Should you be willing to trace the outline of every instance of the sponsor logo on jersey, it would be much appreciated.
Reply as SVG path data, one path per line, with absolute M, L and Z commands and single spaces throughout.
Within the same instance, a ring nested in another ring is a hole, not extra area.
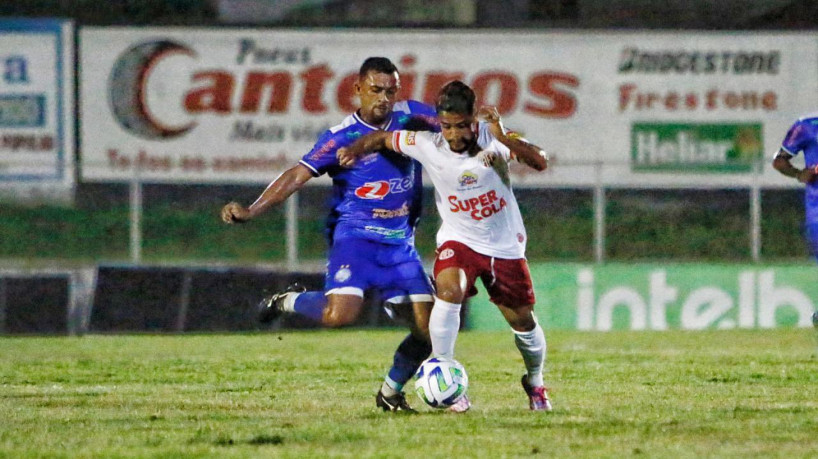
M 521 233 L 517 233 L 517 238 L 518 242 L 523 243 L 525 239 L 525 236 Z
M 389 183 L 385 181 L 380 181 L 376 182 L 369 182 L 355 189 L 355 195 L 360 198 L 365 199 L 383 199 L 389 192 Z
M 406 239 L 407 235 L 405 230 L 401 229 L 392 229 L 368 225 L 364 227 L 364 230 L 381 235 L 388 240 L 395 240 Z
M 361 186 L 355 189 L 355 195 L 362 199 L 382 199 L 390 193 L 402 193 L 411 190 L 413 186 L 413 178 L 394 178 L 387 181 L 368 182 Z
M 310 153 L 306 158 L 306 160 L 311 161 L 316 161 L 325 155 L 334 150 L 337 144 L 336 141 L 332 139 L 328 141 L 318 149 Z
M 469 212 L 471 217 L 475 220 L 479 221 L 489 217 L 501 211 L 507 204 L 506 200 L 502 197 L 497 196 L 496 190 L 492 190 L 478 196 L 465 199 L 460 199 L 456 196 L 452 195 L 447 198 L 450 203 L 450 210 L 452 213 L 465 212 Z
M 352 274 L 349 265 L 341 265 L 339 269 L 336 272 L 333 279 L 337 282 L 344 282 L 351 278 Z
M 453 257 L 455 254 L 454 250 L 450 248 L 446 248 L 441 252 L 440 253 L 438 257 L 439 260 L 445 260 Z
M 462 187 L 473 185 L 477 183 L 478 176 L 472 172 L 466 171 L 458 178 L 459 185 Z
M 406 136 L 406 145 L 415 145 L 416 143 L 416 138 L 415 140 L 416 133 L 414 132 L 408 132 Z
M 409 215 L 409 209 L 408 205 L 405 201 L 404 204 L 400 208 L 396 209 L 382 209 L 376 208 L 372 210 L 372 218 L 381 218 L 386 219 L 390 218 L 401 217 Z

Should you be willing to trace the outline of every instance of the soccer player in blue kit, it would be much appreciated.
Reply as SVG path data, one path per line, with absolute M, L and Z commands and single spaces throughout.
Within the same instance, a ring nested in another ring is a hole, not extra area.
M 773 161 L 773 167 L 783 175 L 794 178 L 805 185 L 804 201 L 805 207 L 805 226 L 810 249 L 813 256 L 818 260 L 818 184 L 816 180 L 818 173 L 818 112 L 801 117 L 791 126 L 783 141 L 781 146 Z M 799 169 L 792 165 L 791 159 L 803 150 L 805 169 Z M 813 323 L 818 327 L 818 310 L 812 316 Z
M 333 180 L 333 204 L 327 224 L 330 246 L 324 292 L 288 292 L 270 297 L 262 314 L 269 320 L 282 313 L 295 313 L 312 319 L 330 328 L 353 324 L 362 309 L 364 292 L 376 288 L 394 313 L 409 320 L 411 330 L 395 352 L 392 366 L 376 398 L 376 405 L 386 411 L 413 411 L 406 401 L 402 389 L 431 351 L 428 326 L 433 299 L 432 288 L 414 244 L 414 225 L 420 198 L 420 166 L 410 159 L 390 152 L 372 155 L 351 168 L 340 167 L 336 155 L 337 149 L 348 145 L 361 136 L 377 130 L 439 130 L 434 109 L 415 101 L 396 101 L 399 85 L 399 74 L 390 60 L 382 57 L 370 57 L 361 65 L 355 90 L 360 100 L 360 109 L 321 135 L 314 147 L 294 166 L 275 179 L 248 208 L 234 201 L 222 207 L 221 216 L 226 223 L 246 222 L 284 201 L 312 178 L 327 173 Z

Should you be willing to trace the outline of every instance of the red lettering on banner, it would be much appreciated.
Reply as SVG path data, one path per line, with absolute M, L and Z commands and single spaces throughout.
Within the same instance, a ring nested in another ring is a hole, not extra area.
M 323 113 L 327 111 L 327 108 L 322 101 L 322 96 L 324 92 L 324 87 L 327 80 L 331 78 L 334 74 L 326 65 L 322 65 L 309 68 L 299 75 L 304 82 L 304 95 L 302 101 L 302 106 L 308 113 Z
M 193 75 L 193 81 L 210 80 L 211 85 L 196 89 L 191 91 L 185 95 L 184 105 L 188 112 L 198 112 L 211 111 L 219 113 L 228 113 L 232 110 L 230 104 L 234 83 L 234 79 L 233 75 L 225 71 L 212 71 L 208 72 L 198 72 Z
M 349 114 L 357 108 L 355 88 L 358 76 L 356 71 L 339 75 L 326 63 L 302 67 L 300 71 L 278 69 L 271 71 L 224 68 L 194 69 L 189 71 L 190 81 L 180 96 L 183 109 L 190 115 L 211 114 L 223 115 L 232 113 L 251 114 L 271 113 L 283 114 L 295 109 L 307 114 L 322 114 L 335 109 Z M 506 115 L 521 111 L 529 115 L 546 118 L 567 118 L 573 116 L 577 109 L 576 90 L 579 86 L 579 78 L 572 74 L 539 70 L 527 75 L 506 71 L 479 71 L 468 80 L 465 72 L 457 69 L 431 71 L 420 73 L 414 70 L 418 59 L 414 54 L 405 54 L 399 61 L 402 71 L 399 99 L 417 99 L 433 104 L 441 87 L 452 80 L 458 79 L 469 83 L 475 90 L 478 105 L 495 105 L 501 114 Z M 760 94 L 755 102 L 742 95 L 726 95 L 719 100 L 727 106 L 744 106 L 751 102 L 768 106 L 776 101 Z M 151 110 L 150 104 L 163 98 L 147 94 L 153 88 L 144 83 L 139 89 L 144 111 L 154 114 L 168 113 L 160 107 Z M 669 109 L 690 105 L 691 101 L 680 96 L 667 102 Z M 160 120 L 170 126 L 180 120 Z M 173 135 L 184 135 L 188 130 L 183 130 Z M 621 100 L 622 105 L 631 103 Z
M 54 138 L 49 135 L 27 135 L 19 134 L 13 135 L 9 134 L 5 134 L 0 137 L 0 150 L 21 151 L 45 151 L 52 150 L 54 146 Z
M 547 101 L 547 105 L 536 104 L 528 101 L 524 106 L 524 110 L 528 113 L 538 116 L 549 118 L 567 118 L 572 116 L 576 112 L 577 106 L 577 102 L 572 92 L 556 87 L 560 85 L 570 88 L 577 88 L 579 85 L 579 80 L 576 76 L 568 74 L 548 72 L 534 74 L 529 80 L 529 88 L 531 93 L 536 96 L 540 96 Z
M 421 100 L 427 104 L 434 105 L 438 94 L 441 88 L 448 83 L 454 80 L 463 80 L 465 75 L 461 72 L 432 72 L 426 75 L 423 95 Z
M 513 74 L 502 72 L 490 72 L 476 75 L 471 86 L 475 93 L 478 106 L 485 105 L 495 105 L 500 115 L 512 112 L 516 106 L 519 92 L 517 80 Z M 499 93 L 497 100 L 488 100 L 488 91 L 493 86 L 497 86 Z
M 639 111 L 662 110 L 670 112 L 681 110 L 695 110 L 701 107 L 709 111 L 724 109 L 734 111 L 749 111 L 754 110 L 773 111 L 778 109 L 778 97 L 776 92 L 771 90 L 766 91 L 746 90 L 739 91 L 712 89 L 703 92 L 691 91 L 683 94 L 673 90 L 662 91 L 640 90 L 636 84 L 628 83 L 619 86 L 619 111 L 623 112 L 628 110 Z
M 285 113 L 290 109 L 293 89 L 293 75 L 285 71 L 267 73 L 255 71 L 247 72 L 242 83 L 237 85 L 236 75 L 226 70 L 216 69 L 193 73 L 192 83 L 204 83 L 189 90 L 184 96 L 183 106 L 190 113 L 210 112 L 219 113 L 229 113 L 234 110 L 243 113 L 259 112 L 262 98 L 269 96 L 269 101 L 264 109 L 268 113 Z M 544 72 L 532 75 L 528 81 L 528 91 L 534 98 L 525 102 L 522 107 L 525 112 L 537 116 L 551 118 L 566 118 L 575 114 L 577 104 L 572 90 L 580 84 L 576 76 L 560 73 Z M 521 95 L 519 79 L 515 74 L 504 72 L 485 72 L 476 74 L 471 83 L 477 97 L 477 105 L 495 105 L 501 114 L 512 113 L 517 107 Z M 329 109 L 323 98 L 328 83 L 335 74 L 327 65 L 308 67 L 298 75 L 303 82 L 303 91 L 301 97 L 301 106 L 307 113 L 326 113 Z M 431 72 L 425 75 L 423 89 L 420 99 L 427 103 L 433 104 L 440 89 L 447 83 L 455 79 L 466 80 L 463 72 Z M 357 73 L 350 73 L 343 76 L 336 86 L 335 102 L 341 111 L 350 112 L 357 108 L 354 87 L 358 77 Z M 400 99 L 413 98 L 416 75 L 410 72 L 401 76 Z M 235 109 L 230 105 L 236 91 L 239 91 L 239 106 Z M 496 91 L 494 98 L 489 93 Z
M 246 90 L 243 92 L 240 112 L 258 112 L 260 101 L 265 87 L 270 86 L 270 96 L 267 111 L 270 113 L 278 113 L 286 111 L 292 84 L 292 76 L 286 72 L 279 72 L 267 74 L 256 72 L 252 72 L 247 75 Z
M 358 73 L 350 73 L 343 78 L 339 84 L 336 91 L 336 101 L 339 107 L 342 111 L 348 113 L 353 112 L 358 109 L 357 102 L 357 98 L 355 93 L 354 86 L 358 78 Z
M 413 55 L 405 55 L 400 58 L 400 64 L 402 68 L 400 71 L 400 76 L 401 86 L 398 95 L 398 100 L 406 100 L 414 98 L 415 81 L 416 81 L 417 74 L 409 69 L 411 67 L 416 63 L 416 57 Z

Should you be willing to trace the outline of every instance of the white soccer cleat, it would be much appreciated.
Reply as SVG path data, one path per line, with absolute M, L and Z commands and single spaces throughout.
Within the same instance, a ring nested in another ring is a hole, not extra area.
M 464 394 L 456 400 L 449 408 L 449 411 L 456 413 L 464 413 L 471 408 L 471 403 L 467 395 L 468 394 Z

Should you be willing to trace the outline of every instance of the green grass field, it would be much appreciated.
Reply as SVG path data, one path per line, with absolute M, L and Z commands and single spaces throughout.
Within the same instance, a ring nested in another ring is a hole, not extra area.
M 378 412 L 373 398 L 403 332 L 399 330 L 354 330 L 223 335 L 39 337 L 1 338 L 0 457 L 535 457 L 815 457 L 818 453 L 818 363 L 814 330 L 782 329 L 765 331 L 549 333 L 549 360 L 546 378 L 552 388 L 554 413 L 530 413 L 518 381 L 523 365 L 509 332 L 463 332 L 458 341 L 458 355 L 470 373 L 473 410 L 462 415 L 422 407 L 419 415 L 404 415 Z

